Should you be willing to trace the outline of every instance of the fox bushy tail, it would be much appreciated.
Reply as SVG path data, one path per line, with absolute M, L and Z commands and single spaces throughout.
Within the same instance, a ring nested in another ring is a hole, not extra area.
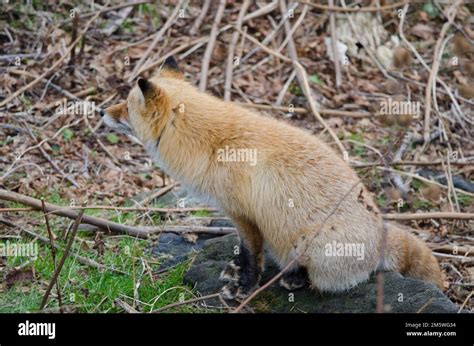
M 384 265 L 385 269 L 397 271 L 406 276 L 416 278 L 433 283 L 443 290 L 443 282 L 439 264 L 432 252 L 424 242 L 408 232 L 402 226 L 390 223 L 386 223 L 387 234 L 387 238 L 385 254 L 385 261 Z

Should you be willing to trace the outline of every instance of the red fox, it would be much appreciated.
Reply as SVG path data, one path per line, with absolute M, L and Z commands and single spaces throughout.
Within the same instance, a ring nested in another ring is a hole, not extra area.
M 149 80 L 140 78 L 130 92 L 127 101 L 107 108 L 104 114 L 104 123 L 116 130 L 138 138 L 151 156 L 168 174 L 188 188 L 218 206 L 234 223 L 239 233 L 241 245 L 238 257 L 221 273 L 221 279 L 228 282 L 223 289 L 223 296 L 230 299 L 247 295 L 257 287 L 264 265 L 264 245 L 268 248 L 282 269 L 297 256 L 291 269 L 286 271 L 280 281 L 281 285 L 290 290 L 301 287 L 308 282 L 317 290 L 334 292 L 346 290 L 369 278 L 370 274 L 377 270 L 394 270 L 403 274 L 431 282 L 442 288 L 442 277 L 438 263 L 426 244 L 395 224 L 386 224 L 387 231 L 385 255 L 381 260 L 381 242 L 384 226 L 380 213 L 368 191 L 362 186 L 354 170 L 326 144 L 303 130 L 277 120 L 259 115 L 251 111 L 202 92 L 185 80 L 173 58 L 168 58 L 158 75 Z

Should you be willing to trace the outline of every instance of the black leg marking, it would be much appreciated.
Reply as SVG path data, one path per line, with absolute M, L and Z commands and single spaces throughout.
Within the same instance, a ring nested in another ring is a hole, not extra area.
M 299 266 L 294 269 L 283 274 L 282 278 L 280 279 L 279 284 L 286 289 L 291 291 L 303 287 L 307 284 L 308 280 L 308 275 L 307 270 L 304 266 Z
M 242 298 L 249 294 L 257 287 L 261 274 L 261 270 L 257 263 L 257 258 L 242 242 L 240 248 L 240 252 L 237 258 L 230 262 L 225 270 L 221 273 L 220 278 L 223 281 L 228 283 L 222 288 L 222 296 L 226 299 Z

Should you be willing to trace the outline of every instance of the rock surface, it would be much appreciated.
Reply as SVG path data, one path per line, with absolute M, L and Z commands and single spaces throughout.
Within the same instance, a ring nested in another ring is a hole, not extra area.
M 254 311 L 259 312 L 296 312 L 319 313 L 374 313 L 376 308 L 376 279 L 373 275 L 368 282 L 361 284 L 349 291 L 341 294 L 323 294 L 313 291 L 306 287 L 290 292 L 282 288 L 278 284 L 274 284 L 255 298 L 251 304 Z M 438 288 L 431 284 L 418 280 L 404 277 L 397 273 L 387 271 L 384 275 L 385 286 L 384 291 L 385 311 L 399 313 L 415 313 L 419 311 L 425 313 L 456 313 L 458 309 Z M 185 275 L 185 281 L 191 284 L 203 295 L 219 292 L 223 283 L 218 279 L 221 271 L 233 257 L 234 250 L 238 243 L 238 238 L 235 234 L 207 240 L 202 249 L 197 255 L 191 267 Z M 265 272 L 262 278 L 262 283 L 266 282 L 279 271 L 267 255 Z

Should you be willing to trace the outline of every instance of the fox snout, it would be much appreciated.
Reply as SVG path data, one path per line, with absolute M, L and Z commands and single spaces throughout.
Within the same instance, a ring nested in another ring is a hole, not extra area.
M 109 107 L 100 113 L 103 119 L 105 124 L 110 127 L 117 131 L 127 134 L 132 134 L 132 132 L 128 120 L 128 112 L 127 105 L 125 102 Z

